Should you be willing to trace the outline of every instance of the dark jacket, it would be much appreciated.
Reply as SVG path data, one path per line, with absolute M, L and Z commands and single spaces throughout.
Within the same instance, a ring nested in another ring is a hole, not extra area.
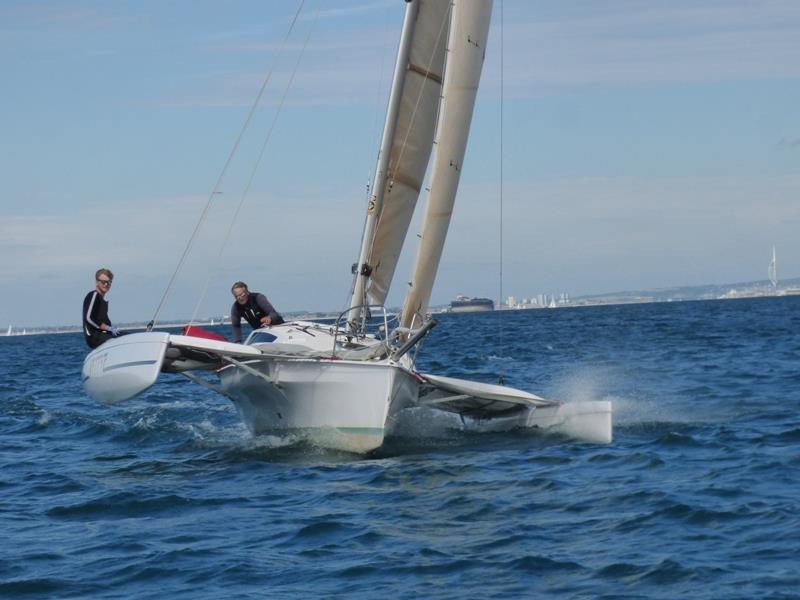
M 91 348 L 95 348 L 113 337 L 110 333 L 102 330 L 100 326 L 104 324 L 110 327 L 111 323 L 108 314 L 108 303 L 103 296 L 94 290 L 86 295 L 83 304 L 83 329 L 87 345 Z
M 270 317 L 272 321 L 271 325 L 278 325 L 284 322 L 283 318 L 275 309 L 263 294 L 254 292 L 249 292 L 247 303 L 243 305 L 235 301 L 231 309 L 231 323 L 234 342 L 240 342 L 242 338 L 241 329 L 241 319 L 244 318 L 254 329 L 261 328 L 261 319 L 266 316 Z

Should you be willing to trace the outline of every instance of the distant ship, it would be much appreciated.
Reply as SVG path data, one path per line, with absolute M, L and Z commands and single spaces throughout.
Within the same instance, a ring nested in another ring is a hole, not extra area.
M 451 312 L 469 312 L 490 311 L 494 310 L 494 301 L 487 298 L 469 298 L 463 295 L 459 295 L 451 302 L 450 309 Z

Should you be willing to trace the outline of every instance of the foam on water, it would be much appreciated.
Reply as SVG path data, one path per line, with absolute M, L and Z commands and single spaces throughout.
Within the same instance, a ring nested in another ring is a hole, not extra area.
M 52 415 L 46 411 L 42 411 L 39 417 L 36 421 L 36 424 L 42 426 L 46 426 L 50 423 L 52 419 Z
M 387 428 L 390 435 L 398 437 L 427 439 L 452 437 L 455 433 L 463 430 L 463 423 L 458 415 L 425 407 L 414 407 L 400 411 L 394 415 L 388 424 Z

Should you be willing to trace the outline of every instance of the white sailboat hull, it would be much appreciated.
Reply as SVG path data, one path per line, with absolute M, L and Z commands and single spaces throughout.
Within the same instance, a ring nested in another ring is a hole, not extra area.
M 546 400 L 527 392 L 503 386 L 419 373 L 403 360 L 379 359 L 353 360 L 321 355 L 309 358 L 285 354 L 292 344 L 270 343 L 253 346 L 164 333 L 138 333 L 109 341 L 88 355 L 83 365 L 84 386 L 89 395 L 101 402 L 112 404 L 137 396 L 156 382 L 160 372 L 181 372 L 232 400 L 246 426 L 254 434 L 273 434 L 304 439 L 317 446 L 363 454 L 382 446 L 393 421 L 407 408 L 425 408 L 457 415 L 462 426 L 482 431 L 502 431 L 523 427 L 555 431 L 586 442 L 609 443 L 612 438 L 612 411 L 610 402 L 560 403 Z M 326 328 L 294 323 L 268 329 L 272 337 L 287 342 L 299 335 L 321 347 L 330 346 Z M 188 372 L 197 370 L 217 373 L 220 385 Z
M 236 406 L 244 423 L 253 434 L 269 434 L 297 436 L 321 447 L 363 453 L 380 448 L 388 434 L 395 434 L 391 423 L 406 409 L 425 406 L 460 414 L 462 428 L 484 432 L 531 428 L 565 435 L 577 440 L 593 443 L 611 443 L 613 438 L 612 403 L 607 401 L 560 403 L 548 402 L 520 390 L 450 378 L 422 375 L 423 385 L 438 385 L 441 393 L 461 392 L 456 402 L 467 402 L 455 409 L 420 400 L 420 377 L 398 366 L 385 363 L 373 364 L 288 360 L 253 365 L 276 384 L 268 384 L 264 379 L 235 368 L 224 369 L 220 374 L 223 389 Z M 487 402 L 497 402 L 502 408 L 495 415 L 485 411 Z M 475 405 L 484 410 L 478 417 L 474 412 Z M 518 411 L 507 411 L 512 402 Z M 502 390 L 496 395 L 491 390 Z
M 387 419 L 394 413 L 413 404 L 417 398 L 418 384 L 413 375 L 401 367 L 383 362 L 376 364 L 338 361 L 290 359 L 253 362 L 249 365 L 267 377 L 273 384 L 256 375 L 235 367 L 227 367 L 219 372 L 222 390 L 233 401 L 244 423 L 253 434 L 272 434 L 297 436 L 323 447 L 361 453 L 376 449 L 384 443 Z
M 160 373 L 170 338 L 170 334 L 153 332 L 132 334 L 113 339 L 96 348 L 85 358 L 82 370 L 82 379 L 84 387 L 91 397 L 106 404 L 115 404 L 143 392 L 155 383 Z
M 585 402 L 570 402 L 548 407 L 540 407 L 530 413 L 527 418 L 524 426 L 544 429 L 549 431 L 563 434 L 578 440 L 593 443 L 607 444 L 612 442 L 613 434 L 612 403 L 608 401 L 587 401 Z

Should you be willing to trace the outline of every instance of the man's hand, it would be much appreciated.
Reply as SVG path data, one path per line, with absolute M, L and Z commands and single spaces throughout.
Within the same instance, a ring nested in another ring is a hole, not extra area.
M 272 321 L 271 318 L 272 317 L 266 316 L 260 319 L 262 320 L 260 321 L 262 325 L 270 325 Z

